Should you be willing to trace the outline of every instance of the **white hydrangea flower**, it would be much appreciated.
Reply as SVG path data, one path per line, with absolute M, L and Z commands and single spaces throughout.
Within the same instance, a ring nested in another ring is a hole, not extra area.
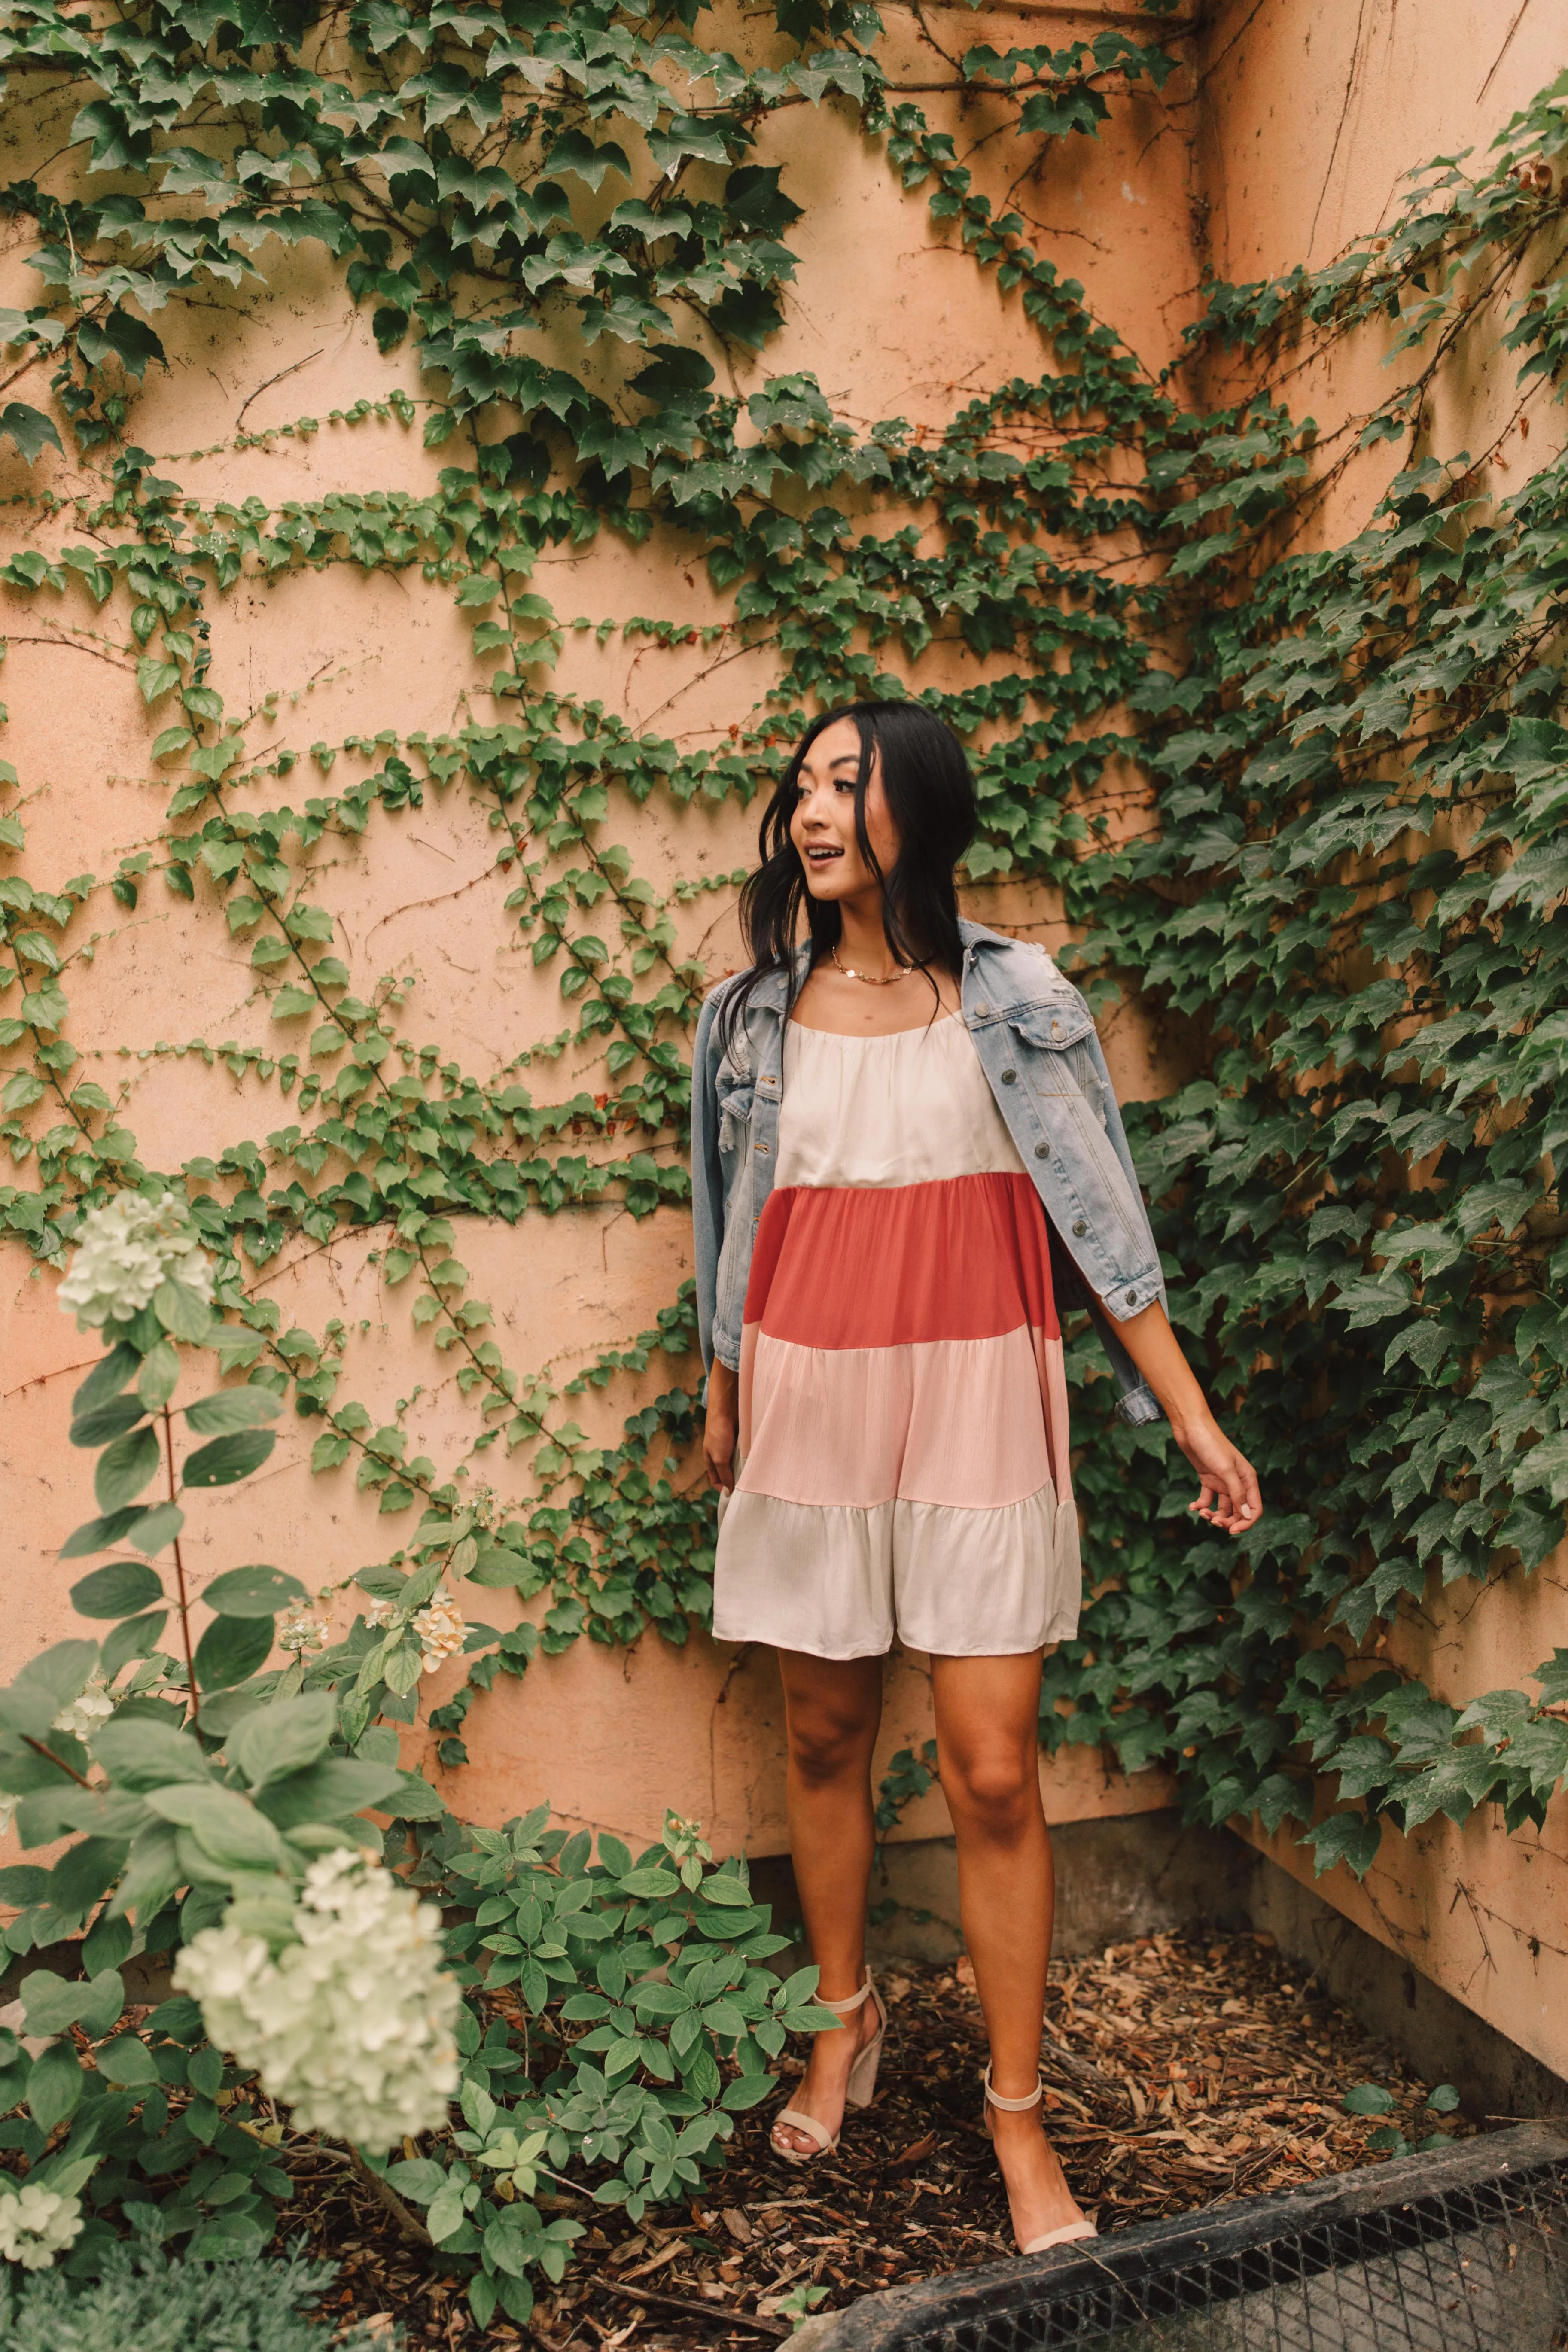
M 52 1727 L 88 1744 L 95 1729 L 114 1712 L 114 1701 L 109 1693 L 100 1671 L 95 1670 L 79 1694 L 52 1720 Z
M 365 1622 L 367 1629 L 379 1631 L 385 1629 L 395 1622 L 398 1613 L 395 1601 L 388 1599 L 376 1599 L 365 1612 Z
M 49 2268 L 58 2253 L 71 2244 L 82 2230 L 84 2217 L 79 2197 L 64 2195 L 35 2184 L 26 2184 L 16 2195 L 0 2194 L 0 2255 L 29 2271 Z
M 423 1671 L 427 1674 L 436 1670 L 446 1659 L 462 1650 L 468 1629 L 454 1597 L 444 1587 L 439 1587 L 427 1606 L 416 1612 L 412 1621 L 413 1629 L 420 1643 L 423 1654 Z
M 304 1612 L 298 1612 L 284 1616 L 279 1625 L 277 1638 L 280 1646 L 300 1655 L 322 1649 L 327 1640 L 328 1631 L 324 1622 Z
M 462 1997 L 456 1982 L 440 1969 L 440 1916 L 373 1857 L 344 1848 L 310 1866 L 294 1917 L 297 1937 L 274 1961 L 264 1940 L 227 1924 L 198 1932 L 178 1958 L 174 1981 L 198 2000 L 212 2040 L 258 2073 L 267 2092 L 292 2108 L 295 2126 L 383 2152 L 405 2137 L 443 2127 L 459 2080 L 454 2025 Z
M 0 1790 L 0 1837 L 8 1834 L 13 1825 L 16 1810 L 20 1801 L 18 1797 Z
M 127 1319 L 149 1303 L 162 1281 L 172 1278 L 210 1302 L 213 1286 L 212 1263 L 184 1205 L 168 1192 L 153 1199 L 126 1190 L 105 1205 L 89 1212 L 83 1221 L 72 1265 L 58 1292 L 61 1308 L 75 1313 L 80 1330 Z

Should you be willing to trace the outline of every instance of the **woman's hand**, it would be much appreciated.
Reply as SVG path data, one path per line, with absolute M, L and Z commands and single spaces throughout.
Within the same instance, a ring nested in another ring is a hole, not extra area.
M 709 1374 L 703 1444 L 705 1462 L 711 1483 L 726 1495 L 733 1491 L 733 1461 L 737 1442 L 738 1374 L 716 1359 Z
M 1200 1476 L 1200 1494 L 1189 1507 L 1195 1516 L 1234 1536 L 1249 1529 L 1262 1515 L 1258 1479 L 1250 1463 L 1221 1432 L 1160 1304 L 1156 1303 L 1119 1323 L 1119 1337 L 1168 1417 L 1177 1443 Z
M 1173 1428 L 1177 1443 L 1200 1476 L 1200 1496 L 1187 1507 L 1194 1515 L 1234 1536 L 1254 1526 L 1262 1512 L 1258 1481 L 1253 1466 L 1205 1411 L 1193 1423 Z

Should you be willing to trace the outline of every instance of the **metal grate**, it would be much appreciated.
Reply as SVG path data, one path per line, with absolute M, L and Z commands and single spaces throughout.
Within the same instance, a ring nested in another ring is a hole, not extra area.
M 795 2352 L 1563 2352 L 1568 2346 L 1568 2128 L 1534 2123 L 1295 2190 L 1215 2207 L 1204 2215 L 1121 2231 L 1101 2241 L 893 2290 L 798 2330 Z

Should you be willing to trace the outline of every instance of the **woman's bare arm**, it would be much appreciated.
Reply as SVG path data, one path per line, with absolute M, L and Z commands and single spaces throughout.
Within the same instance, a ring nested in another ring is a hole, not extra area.
M 712 1484 L 728 1495 L 733 1487 L 733 1459 L 737 1437 L 738 1374 L 716 1358 L 709 1374 L 703 1444 L 706 1464 Z
M 1200 1476 L 1200 1495 L 1190 1509 L 1203 1519 L 1234 1535 L 1249 1528 L 1261 1516 L 1261 1504 L 1258 1475 L 1249 1462 L 1220 1430 L 1198 1381 L 1188 1364 L 1162 1304 L 1156 1303 L 1115 1325 L 1116 1334 L 1166 1413 L 1177 1443 Z

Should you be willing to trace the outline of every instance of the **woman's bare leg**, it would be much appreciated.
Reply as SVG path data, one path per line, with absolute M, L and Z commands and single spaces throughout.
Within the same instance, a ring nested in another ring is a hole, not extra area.
M 788 1819 L 796 1885 L 823 1998 L 842 2000 L 857 1991 L 865 1979 L 864 1936 L 874 1836 L 869 1767 L 881 1709 L 882 1662 L 879 1657 L 837 1661 L 786 1651 L 779 1654 L 785 1696 Z M 840 2028 L 816 2034 L 805 2076 L 789 2102 L 837 2133 L 842 2121 L 848 2074 L 855 2054 L 878 2026 L 868 2001 Z M 816 2155 L 816 2145 L 805 2134 L 780 2125 L 774 2137 L 803 2154 Z
M 1040 1799 L 1037 1763 L 1037 1720 L 1042 1654 L 1022 1656 L 931 1659 L 941 1779 L 956 1835 L 961 1915 L 990 2042 L 993 2086 L 1000 2096 L 1023 2097 L 1035 2088 L 1038 2068 L 1054 1906 L 1053 1861 Z M 1037 2108 L 1013 2115 L 992 2109 L 991 2122 L 1019 2244 L 1082 2217 L 1047 2139 Z

